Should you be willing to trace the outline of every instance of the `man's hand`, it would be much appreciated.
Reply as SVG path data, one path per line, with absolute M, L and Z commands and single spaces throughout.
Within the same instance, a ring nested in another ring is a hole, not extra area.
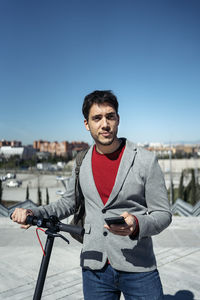
M 114 234 L 120 235 L 123 236 L 127 236 L 133 234 L 136 229 L 137 223 L 134 216 L 128 213 L 129 212 L 125 212 L 120 216 L 123 216 L 125 220 L 126 224 L 122 225 L 113 225 L 115 224 L 108 226 L 109 225 L 104 225 L 104 227 L 108 229 L 108 230 Z
M 29 209 L 20 208 L 16 208 L 12 214 L 11 218 L 12 218 L 13 221 L 19 224 L 21 224 L 21 228 L 26 229 L 27 229 L 32 225 L 27 225 L 26 223 L 26 219 L 28 215 L 32 215 L 33 217 L 33 212 Z

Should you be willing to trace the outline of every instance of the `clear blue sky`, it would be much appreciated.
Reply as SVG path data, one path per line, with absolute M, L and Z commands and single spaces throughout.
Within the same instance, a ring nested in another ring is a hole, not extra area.
M 200 141 L 199 125 L 200 105 L 200 0 L 194 0 L 42 0 L 0 0 L 0 139 L 10 140 L 15 139 L 27 144 L 39 139 L 63 141 L 82 140 L 91 143 L 90 134 L 84 129 L 81 110 L 82 102 L 85 95 L 96 89 L 111 89 L 118 97 L 121 120 L 119 131 L 119 136 L 124 136 L 135 142 Z

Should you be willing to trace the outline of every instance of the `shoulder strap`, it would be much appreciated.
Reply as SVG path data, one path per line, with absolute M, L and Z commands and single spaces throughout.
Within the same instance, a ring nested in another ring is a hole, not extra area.
M 76 176 L 75 181 L 75 196 L 76 206 L 76 210 L 77 210 L 80 204 L 80 201 L 84 198 L 82 192 L 82 191 L 80 187 L 79 180 L 79 174 L 81 165 L 83 160 L 85 156 L 88 151 L 88 149 L 86 149 L 79 152 L 76 157 L 76 161 L 75 176 Z
M 86 150 L 83 150 L 79 152 L 78 153 L 76 157 L 76 167 L 75 169 L 76 177 L 79 176 L 80 167 L 85 156 L 88 151 L 88 149 L 84 149 Z

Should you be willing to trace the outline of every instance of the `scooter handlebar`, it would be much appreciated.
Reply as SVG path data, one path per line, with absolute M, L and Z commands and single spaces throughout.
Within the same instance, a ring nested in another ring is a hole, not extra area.
M 82 236 L 84 235 L 84 228 L 72 225 L 69 225 L 61 223 L 59 225 L 60 232 L 61 231 L 67 232 L 71 234 L 76 234 Z
M 50 218 L 37 218 L 39 217 L 29 215 L 26 220 L 26 224 L 35 225 L 39 227 L 48 228 L 56 227 L 56 231 L 62 231 L 67 232 L 71 234 L 74 234 L 82 236 L 84 235 L 84 228 L 72 225 L 68 225 L 60 222 L 55 216 L 50 216 Z

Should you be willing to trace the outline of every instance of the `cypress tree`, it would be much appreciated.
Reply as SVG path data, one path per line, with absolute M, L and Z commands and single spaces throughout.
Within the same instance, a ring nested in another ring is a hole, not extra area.
M 0 180 L 0 204 L 2 201 L 2 197 L 3 191 L 2 184 L 2 180 Z
M 196 202 L 200 201 L 200 186 L 198 182 L 196 184 Z
M 168 195 L 168 199 L 171 206 L 175 201 L 175 195 L 178 193 L 175 193 L 175 190 L 173 180 L 170 181 L 170 186 L 167 191 Z
M 26 193 L 26 200 L 29 200 L 29 186 L 27 184 Z
M 172 189 L 172 205 L 175 201 L 175 196 L 174 185 L 173 181 L 171 181 Z
M 183 184 L 184 176 L 184 171 L 182 171 L 179 184 L 178 193 L 178 198 L 180 198 L 180 199 L 184 200 L 184 188 Z
M 49 197 L 48 188 L 46 188 L 46 203 L 48 206 L 49 202 Z
M 191 180 L 185 188 L 184 191 L 184 196 L 183 200 L 186 202 L 189 202 L 189 196 L 191 188 Z
M 42 205 L 42 197 L 40 188 L 38 185 L 38 204 L 37 202 L 38 206 L 40 206 Z
M 197 204 L 196 203 L 196 189 L 195 174 L 194 169 L 192 169 L 191 172 L 192 177 L 191 178 L 191 182 L 190 189 L 188 197 L 188 202 L 193 205 Z
M 184 190 L 184 201 L 185 201 L 191 204 L 191 205 L 195 205 L 200 198 L 200 188 L 198 182 L 196 182 L 195 177 L 195 173 L 194 169 L 191 169 L 191 179 L 189 183 L 185 189 Z

